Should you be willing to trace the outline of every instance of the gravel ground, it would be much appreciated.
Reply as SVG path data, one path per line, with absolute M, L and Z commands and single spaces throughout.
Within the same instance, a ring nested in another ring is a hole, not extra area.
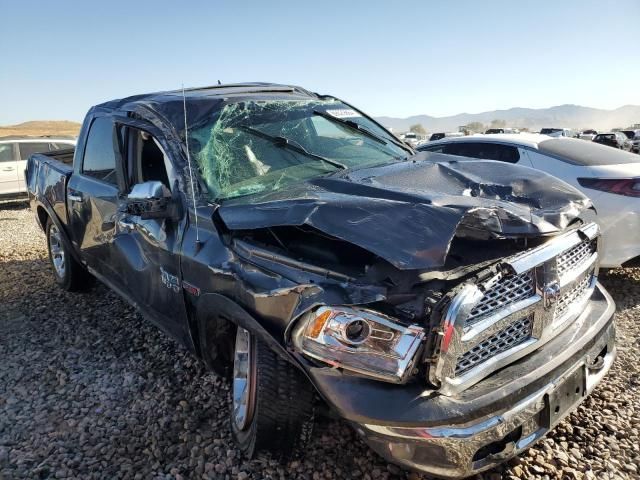
M 204 369 L 203 365 L 141 318 L 137 313 L 102 285 L 85 294 L 68 294 L 55 287 L 46 257 L 44 237 L 24 203 L 0 204 L 0 439 L 0 479 L 25 478 L 154 478 L 269 479 L 294 478 L 315 480 L 338 478 L 419 480 L 426 477 L 391 466 L 367 448 L 346 425 L 338 421 L 322 420 L 306 456 L 283 466 L 271 461 L 247 461 L 241 458 L 227 431 L 229 385 Z M 612 270 L 603 280 L 618 304 L 619 358 L 605 381 L 581 407 L 531 450 L 496 470 L 477 477 L 495 480 L 502 478 L 591 479 L 640 478 L 640 393 L 640 269 Z

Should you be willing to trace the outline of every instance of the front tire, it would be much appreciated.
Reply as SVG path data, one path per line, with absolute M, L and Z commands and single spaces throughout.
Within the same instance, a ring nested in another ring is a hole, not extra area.
M 52 267 L 55 281 L 60 287 L 67 291 L 78 291 L 85 290 L 93 286 L 95 278 L 88 272 L 73 258 L 61 233 L 57 226 L 48 218 L 45 229 L 50 263 Z
M 314 389 L 302 373 L 243 328 L 238 326 L 235 341 L 231 417 L 231 429 L 235 442 L 247 457 L 253 458 L 265 452 L 269 452 L 275 457 L 282 460 L 289 458 L 298 450 L 304 448 L 311 435 L 313 423 L 313 411 Z

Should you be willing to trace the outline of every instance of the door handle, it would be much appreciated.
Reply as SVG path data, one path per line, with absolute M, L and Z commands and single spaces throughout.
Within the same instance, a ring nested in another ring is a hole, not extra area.
M 69 193 L 67 197 L 71 202 L 82 202 L 83 198 L 81 194 L 79 193 Z
M 14 168 L 12 167 L 6 167 L 8 168 L 4 168 L 3 171 L 14 171 Z

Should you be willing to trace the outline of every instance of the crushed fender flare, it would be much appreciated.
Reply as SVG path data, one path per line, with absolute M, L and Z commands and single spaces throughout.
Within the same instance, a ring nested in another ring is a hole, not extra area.
M 205 338 L 205 332 L 207 332 L 207 323 L 211 321 L 213 317 L 223 318 L 238 326 L 242 327 L 249 331 L 278 355 L 302 371 L 305 371 L 292 356 L 284 344 L 280 342 L 270 333 L 248 312 L 238 304 L 226 296 L 214 293 L 209 293 L 201 296 L 198 300 L 196 314 L 197 336 L 194 340 L 194 344 L 199 346 L 199 355 L 205 360 L 205 354 L 203 347 L 209 339 Z

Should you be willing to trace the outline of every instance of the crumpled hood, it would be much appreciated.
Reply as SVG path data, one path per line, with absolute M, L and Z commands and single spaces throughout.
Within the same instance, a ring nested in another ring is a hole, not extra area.
M 323 232 L 371 251 L 401 269 L 430 269 L 444 265 L 450 244 L 455 236 L 477 238 L 533 237 L 558 233 L 592 204 L 577 190 L 559 179 L 530 168 L 494 161 L 459 159 L 446 155 L 424 152 L 411 157 L 408 161 L 389 165 L 342 172 L 296 184 L 278 191 L 242 197 L 224 202 L 219 209 L 219 215 L 230 230 L 247 230 L 286 225 L 309 225 Z

